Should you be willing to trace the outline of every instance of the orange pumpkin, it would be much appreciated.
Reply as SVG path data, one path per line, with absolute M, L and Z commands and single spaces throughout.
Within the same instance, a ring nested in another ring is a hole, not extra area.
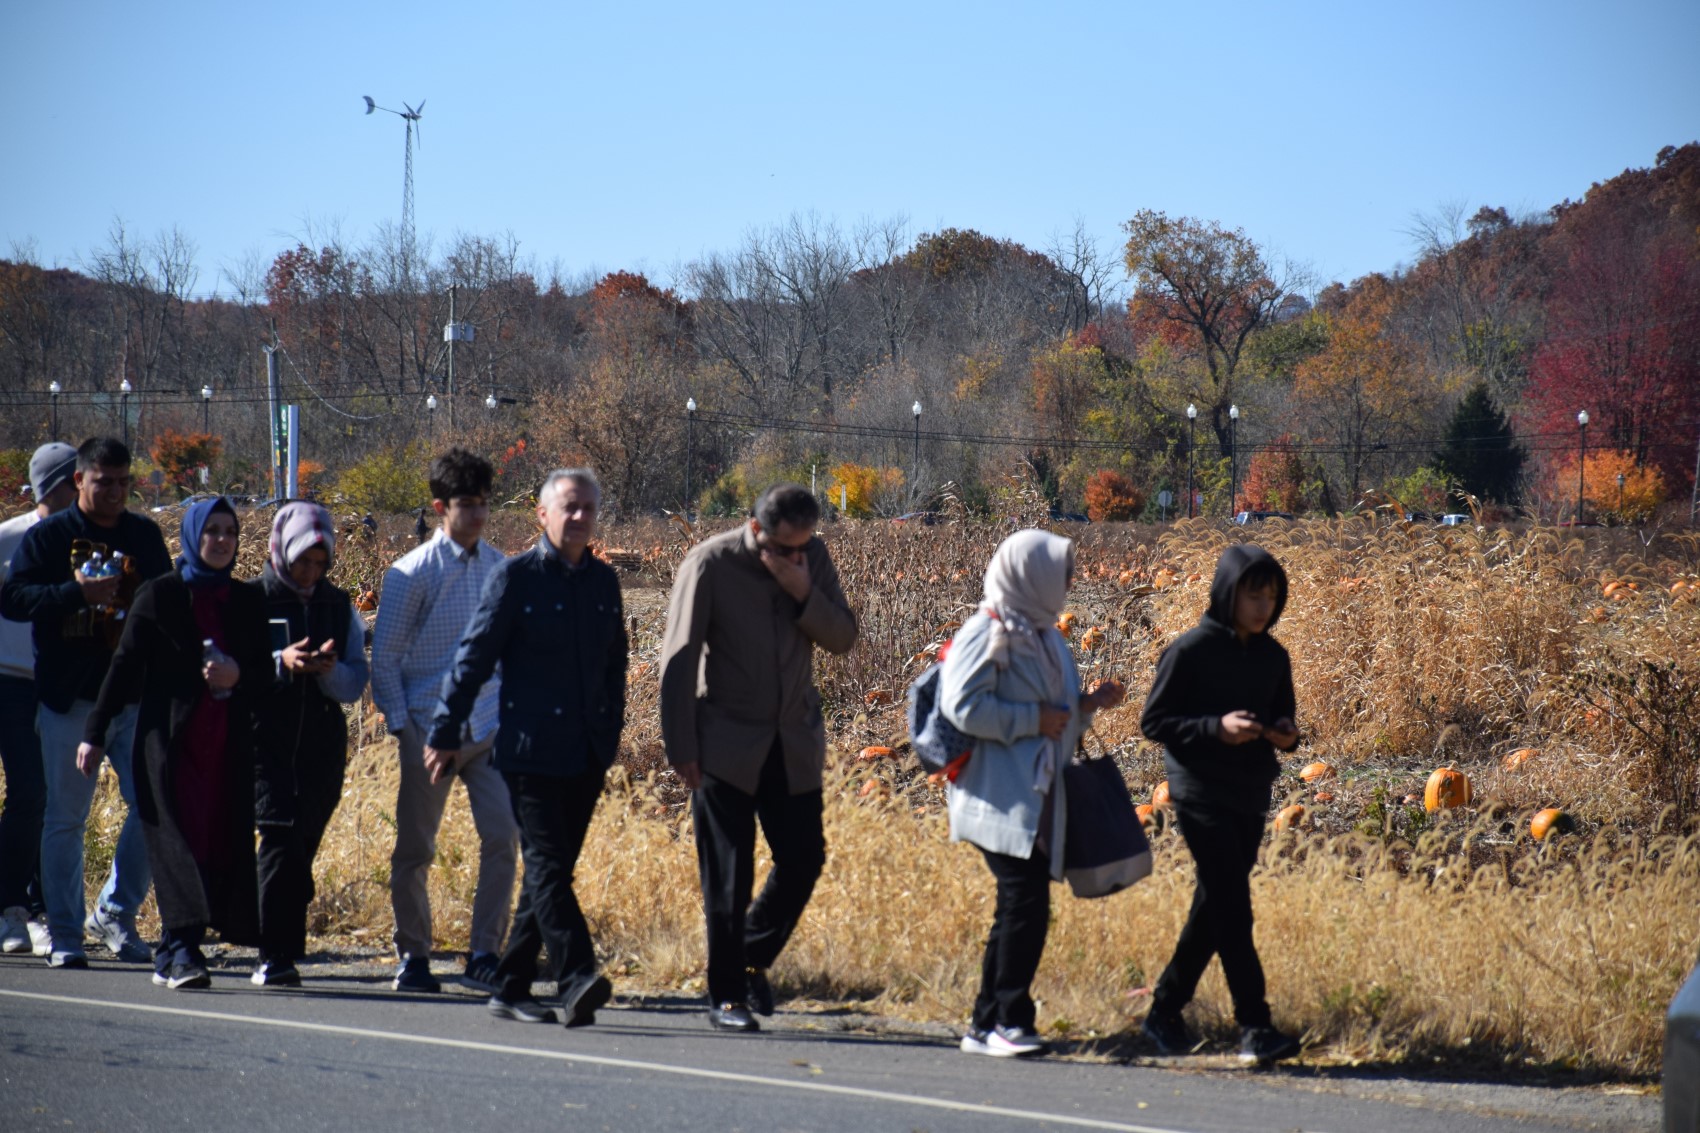
M 858 792 L 858 798 L 865 798 L 876 795 L 884 797 L 889 796 L 889 789 L 879 778 L 869 778 L 862 785 Z
M 1335 796 L 1332 791 L 1323 790 L 1315 793 L 1314 798 L 1317 803 L 1329 803 L 1333 801 Z
M 892 747 L 880 745 L 871 745 L 861 749 L 857 759 L 867 761 L 894 757 L 896 753 Z
M 1529 748 L 1522 748 L 1514 751 L 1505 756 L 1502 761 L 1502 769 L 1508 772 L 1516 770 L 1526 763 L 1539 757 L 1541 753 L 1539 749 Z
M 880 706 L 892 704 L 893 694 L 887 689 L 874 689 L 865 694 L 864 699 L 865 703 L 870 706 Z
M 1306 765 L 1299 773 L 1301 779 L 1307 783 L 1314 782 L 1333 776 L 1335 770 L 1325 762 L 1317 761 Z
M 1071 611 L 1065 611 L 1056 623 L 1056 628 L 1066 636 L 1071 634 L 1078 619 L 1076 614 Z
M 1274 828 L 1278 831 L 1296 827 L 1302 823 L 1306 813 L 1305 808 L 1297 803 L 1280 810 L 1274 821 Z
M 1472 798 L 1470 781 L 1464 773 L 1454 768 L 1448 767 L 1435 770 L 1428 779 L 1424 794 L 1424 805 L 1427 812 L 1469 805 Z
M 1092 626 L 1084 633 L 1081 639 L 1081 646 L 1088 650 L 1096 650 L 1103 642 L 1106 635 L 1104 629 L 1098 626 Z
M 1134 572 L 1130 570 L 1122 570 L 1118 576 L 1118 584 L 1124 587 L 1133 585 L 1136 580 Z
M 1570 818 L 1559 808 L 1546 808 L 1537 812 L 1532 818 L 1530 828 L 1531 836 L 1538 841 L 1544 841 L 1551 833 L 1568 831 L 1570 827 Z
M 1141 804 L 1136 807 L 1136 813 L 1143 827 L 1152 832 L 1157 832 L 1163 830 L 1166 823 L 1165 812 L 1161 809 L 1150 804 Z
M 378 597 L 375 591 L 371 589 L 365 589 L 360 592 L 355 602 L 356 608 L 363 612 L 369 612 L 375 610 L 378 604 Z
M 1159 808 L 1169 806 L 1171 801 L 1169 782 L 1165 780 L 1157 785 L 1152 796 L 1151 805 Z

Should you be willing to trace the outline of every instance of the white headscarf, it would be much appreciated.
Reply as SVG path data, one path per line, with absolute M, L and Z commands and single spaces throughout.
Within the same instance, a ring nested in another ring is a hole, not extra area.
M 1000 652 L 1015 650 L 1026 651 L 1038 659 L 1046 676 L 1048 695 L 1053 706 L 1063 699 L 1067 685 L 1064 666 L 1073 664 L 1060 632 L 1054 626 L 1065 606 L 1075 558 L 1072 540 L 1038 529 L 1025 529 L 1011 535 L 997 548 L 986 571 L 983 603 L 994 614 L 1002 632 L 993 633 L 991 651 L 995 660 Z M 1047 738 L 1038 746 L 1033 773 L 1033 786 L 1041 792 L 1049 792 L 1059 758 L 1056 744 Z

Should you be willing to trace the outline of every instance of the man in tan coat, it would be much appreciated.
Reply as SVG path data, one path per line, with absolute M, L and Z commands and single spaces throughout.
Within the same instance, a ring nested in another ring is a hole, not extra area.
M 669 608 L 661 674 L 661 718 L 669 762 L 693 795 L 693 817 L 706 915 L 710 1023 L 720 1030 L 759 1031 L 751 1012 L 772 1014 L 774 997 L 766 975 L 804 910 L 826 859 L 822 820 L 822 772 L 826 741 L 820 697 L 812 682 L 813 647 L 844 654 L 856 643 L 857 627 L 824 542 L 813 533 L 820 510 L 812 494 L 797 484 L 779 484 L 762 494 L 750 523 L 704 542 L 689 554 L 678 571 Z M 755 828 L 758 817 L 774 861 L 759 897 L 752 903 Z

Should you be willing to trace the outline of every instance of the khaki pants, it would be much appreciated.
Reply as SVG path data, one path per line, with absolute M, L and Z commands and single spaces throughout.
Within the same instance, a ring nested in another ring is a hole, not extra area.
M 429 956 L 433 942 L 432 921 L 426 875 L 436 853 L 436 838 L 454 781 L 464 781 L 480 846 L 479 870 L 472 910 L 470 945 L 472 951 L 500 953 L 509 926 L 518 849 L 518 831 L 506 785 L 492 763 L 492 740 L 462 748 L 454 774 L 433 785 L 423 762 L 424 730 L 410 721 L 399 737 L 401 776 L 395 815 L 398 833 L 391 861 L 390 885 L 395 924 L 394 941 L 398 956 Z

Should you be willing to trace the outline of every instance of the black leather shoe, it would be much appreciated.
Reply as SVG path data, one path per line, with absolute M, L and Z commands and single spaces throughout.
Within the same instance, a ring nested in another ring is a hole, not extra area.
M 757 1032 L 761 1029 L 746 1004 L 739 1002 L 728 1002 L 709 1008 L 709 1021 L 714 1029 L 736 1032 Z
M 500 995 L 493 995 L 488 1003 L 488 1010 L 495 1017 L 527 1023 L 554 1023 L 557 1017 L 555 1011 L 546 1007 L 531 999 L 504 1000 Z
M 773 990 L 765 969 L 751 968 L 746 971 L 748 1006 L 753 1013 L 770 1018 L 775 1012 L 775 999 Z
M 562 1005 L 564 1016 L 564 1025 L 569 1028 L 587 1026 L 595 1023 L 595 1011 L 609 1002 L 612 994 L 611 982 L 605 976 L 597 975 L 584 981 L 562 996 Z

